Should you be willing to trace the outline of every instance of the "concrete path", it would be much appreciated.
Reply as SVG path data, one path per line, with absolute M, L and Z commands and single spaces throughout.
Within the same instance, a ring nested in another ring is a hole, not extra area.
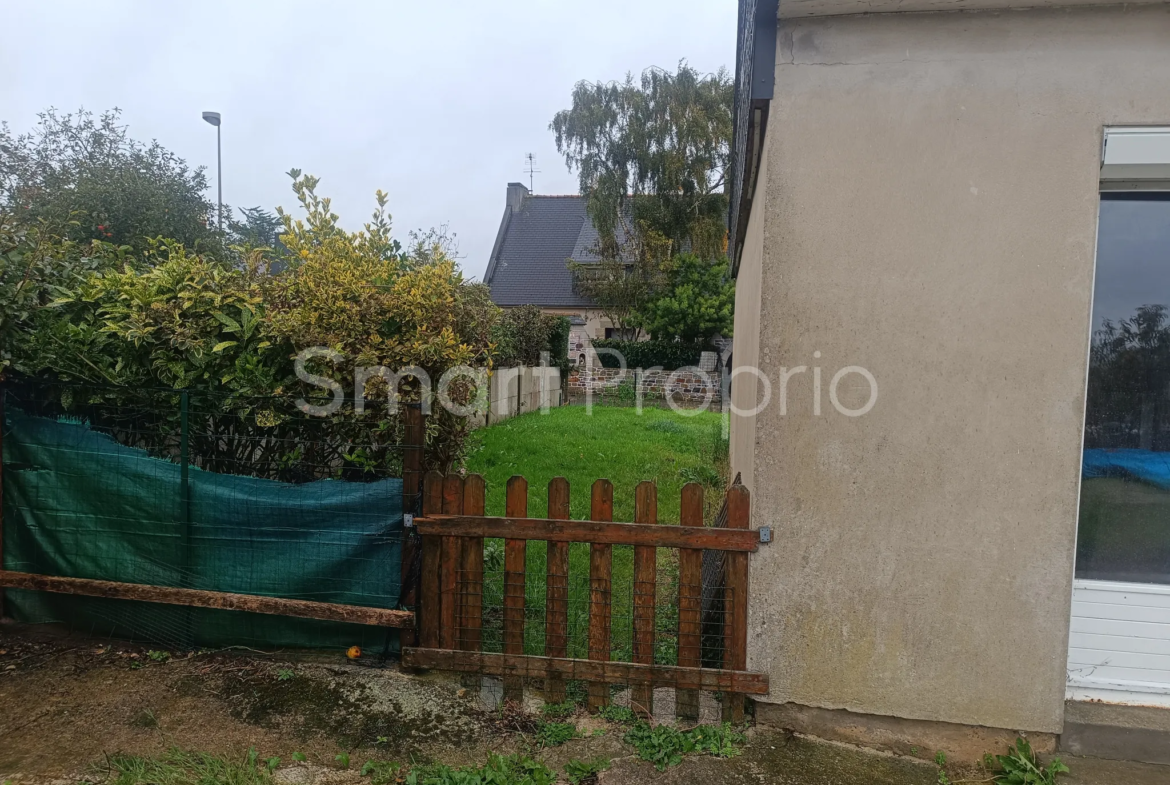
M 662 773 L 633 757 L 618 758 L 600 780 L 600 785 L 832 785 L 938 785 L 938 767 L 923 762 L 876 753 L 853 747 L 768 731 L 756 731 L 742 755 L 729 761 L 705 757 L 692 757 Z M 1170 767 L 1082 758 L 1063 758 L 1073 773 L 1057 780 L 1068 785 L 1170 785 Z M 988 775 L 981 772 L 955 772 L 949 773 L 953 781 L 986 781 Z

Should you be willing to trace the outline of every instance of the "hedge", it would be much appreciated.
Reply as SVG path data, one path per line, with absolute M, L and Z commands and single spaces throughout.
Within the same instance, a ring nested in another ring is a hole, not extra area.
M 702 352 L 708 348 L 702 344 L 660 340 L 640 341 L 616 340 L 592 340 L 593 349 L 606 349 L 619 351 L 625 358 L 627 368 L 644 368 L 661 367 L 665 370 L 674 370 L 689 366 L 698 366 Z M 599 358 L 603 367 L 616 368 L 621 367 L 618 358 L 607 353 L 599 353 Z

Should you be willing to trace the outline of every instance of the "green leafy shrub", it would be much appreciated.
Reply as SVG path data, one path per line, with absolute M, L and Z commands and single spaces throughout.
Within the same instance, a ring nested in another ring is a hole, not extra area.
M 390 785 L 397 781 L 397 774 L 401 767 L 400 764 L 390 762 L 369 760 L 364 763 L 360 771 L 361 775 L 370 777 L 371 785 Z
M 610 722 L 626 725 L 638 722 L 638 716 L 631 708 L 610 704 L 603 707 L 598 713 L 600 717 Z
M 643 721 L 639 721 L 632 726 L 624 737 L 625 742 L 635 748 L 640 759 L 650 762 L 660 771 L 679 763 L 684 755 L 695 753 L 706 754 L 718 757 L 731 757 L 739 753 L 739 749 L 746 741 L 746 737 L 737 731 L 728 723 L 718 726 L 699 726 L 683 732 L 665 725 L 654 727 Z
M 746 743 L 746 735 L 736 730 L 729 722 L 721 725 L 700 725 L 687 732 L 691 739 L 697 752 L 720 758 L 729 758 L 738 755 L 742 746 Z
M 627 369 L 660 367 L 669 371 L 685 367 L 698 365 L 704 345 L 696 343 L 684 343 L 673 341 L 636 341 L 614 340 L 595 340 L 591 342 L 595 349 L 607 349 L 619 351 L 625 357 Z M 619 368 L 618 358 L 602 352 L 599 356 L 602 367 Z
M 537 729 L 536 738 L 540 747 L 553 747 L 562 745 L 577 737 L 577 728 L 573 723 L 541 722 Z
M 553 785 L 557 779 L 555 773 L 542 764 L 528 757 L 517 755 L 503 756 L 492 753 L 484 766 L 455 768 L 444 765 L 432 765 L 413 768 L 404 780 L 404 785 Z
M 561 719 L 571 716 L 576 713 L 579 707 L 575 701 L 567 700 L 561 703 L 547 703 L 543 706 L 542 711 L 543 716 L 552 719 Z
M 635 402 L 637 398 L 637 390 L 632 380 L 627 380 L 620 383 L 617 387 L 615 391 L 616 396 L 619 401 L 629 404 Z
M 187 390 L 195 412 L 225 419 L 213 425 L 239 442 L 241 454 L 223 457 L 226 466 L 248 465 L 254 475 L 296 482 L 310 479 L 287 468 L 306 461 L 298 452 L 306 442 L 330 441 L 315 457 L 316 466 L 335 467 L 343 479 L 398 475 L 400 421 L 386 415 L 384 378 L 373 375 L 364 391 L 370 403 L 361 415 L 349 407 L 330 418 L 309 422 L 293 403 L 301 395 L 317 404 L 333 398 L 329 390 L 297 381 L 293 358 L 302 349 L 326 346 L 341 353 L 341 361 L 311 360 L 309 371 L 336 381 L 347 396 L 352 395 L 355 366 L 424 369 L 435 385 L 452 366 L 492 367 L 492 328 L 501 316 L 483 285 L 467 283 L 453 262 L 436 249 L 424 258 L 404 254 L 391 235 L 385 195 L 380 192 L 373 220 L 357 233 L 341 229 L 327 199 L 315 194 L 316 179 L 293 170 L 293 188 L 306 214 L 302 220 L 280 211 L 285 266 L 275 271 L 265 249 L 253 249 L 230 265 L 168 238 L 145 239 L 142 252 L 97 241 L 84 247 L 55 235 L 52 227 L 26 227 L 0 211 L 0 374 L 7 367 L 37 384 L 72 384 L 84 390 L 75 403 L 157 410 L 153 418 L 120 429 L 140 440 L 132 445 L 155 452 L 176 440 L 178 393 L 165 402 L 158 390 Z M 435 405 L 427 424 L 426 468 L 446 469 L 463 457 L 468 421 Z M 465 378 L 452 385 L 451 399 L 470 404 L 478 390 Z M 195 453 L 196 464 L 209 471 L 225 470 Z M 404 392 L 406 401 L 419 400 L 417 385 Z M 257 451 L 256 443 L 285 446 Z M 541 339 L 547 343 L 551 316 Z M 270 464 L 258 466 L 257 452 Z
M 548 343 L 550 354 L 550 365 L 556 367 L 565 375 L 571 366 L 569 355 L 569 341 L 571 329 L 571 324 L 568 317 L 560 316 L 553 316 L 551 322 L 548 337 Z
M 518 307 L 506 309 L 492 330 L 492 338 L 496 345 L 497 363 L 502 367 L 510 367 L 522 364 L 532 366 L 540 364 L 541 353 L 548 353 L 549 366 L 558 366 L 559 362 L 567 356 L 568 332 L 565 328 L 569 322 L 566 318 L 546 314 L 536 305 L 526 305 Z M 560 340 L 563 333 L 563 347 Z
M 1009 748 L 1007 755 L 995 756 L 993 761 L 990 756 L 986 756 L 984 761 L 988 768 L 998 765 L 994 782 L 998 785 L 1054 785 L 1059 774 L 1069 773 L 1069 768 L 1056 758 L 1046 766 L 1041 763 L 1027 740 L 1021 737 L 1017 739 L 1014 747 Z
M 708 261 L 692 254 L 682 254 L 673 258 L 668 265 L 665 285 L 660 293 L 641 308 L 642 328 L 657 340 L 677 339 L 685 343 L 708 342 L 717 334 L 729 335 L 733 324 L 735 291 L 727 263 L 720 261 Z
M 565 772 L 571 785 L 592 785 L 598 781 L 598 774 L 602 771 L 607 770 L 611 762 L 603 758 L 590 761 L 582 761 L 574 758 L 565 765 Z

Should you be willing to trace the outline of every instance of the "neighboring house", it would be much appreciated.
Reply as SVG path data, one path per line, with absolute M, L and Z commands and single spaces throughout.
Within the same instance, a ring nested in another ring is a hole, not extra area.
M 493 301 L 504 308 L 533 304 L 550 314 L 569 316 L 573 323 L 570 344 L 573 361 L 581 361 L 591 339 L 613 337 L 613 325 L 591 301 L 575 290 L 572 274 L 566 265 L 570 259 L 585 263 L 597 261 L 594 251 L 599 236 L 587 214 L 584 197 L 579 196 L 535 195 L 520 183 L 508 183 L 505 209 L 484 278 L 490 288 Z
M 1170 743 L 1149 727 L 1170 728 L 1170 715 L 1125 705 L 1170 706 L 1170 397 L 1170 332 L 1147 312 L 1151 342 L 1090 348 L 1091 332 L 1133 316 L 1142 305 L 1170 305 L 1170 4 L 1065 0 L 741 0 L 731 247 L 737 280 L 735 368 L 755 367 L 772 382 L 772 403 L 760 412 L 731 417 L 732 466 L 753 492 L 753 526 L 771 526 L 773 542 L 753 554 L 749 669 L 770 673 L 771 691 L 756 708 L 761 721 L 910 751 L 910 746 L 992 750 L 1023 730 L 1037 743 L 1108 756 L 1129 754 L 1170 764 Z M 764 386 L 745 373 L 736 377 L 732 399 L 741 412 L 751 409 Z

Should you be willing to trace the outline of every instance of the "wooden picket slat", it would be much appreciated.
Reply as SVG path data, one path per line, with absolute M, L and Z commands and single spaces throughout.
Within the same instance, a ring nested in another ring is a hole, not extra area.
M 726 557 L 724 668 L 731 670 L 746 670 L 748 608 L 748 555 L 744 553 L 727 553 Z M 750 528 L 750 494 L 744 486 L 733 486 L 727 493 L 727 528 L 745 530 Z M 728 691 L 724 696 L 726 721 L 741 723 L 744 717 L 744 695 Z
M 612 545 L 607 543 L 592 543 L 590 558 L 589 659 L 596 661 L 608 661 L 610 657 L 610 641 L 612 590 L 611 584 L 612 562 Z M 599 479 L 594 482 L 591 489 L 591 518 L 596 521 L 611 521 L 613 513 L 613 485 L 609 480 Z M 609 704 L 609 683 L 604 681 L 589 683 L 588 707 L 590 711 L 596 711 Z
M 582 679 L 604 683 L 608 682 L 649 686 L 656 684 L 714 691 L 733 690 L 740 694 L 767 694 L 769 681 L 767 675 L 747 672 L 621 662 L 604 662 L 588 660 L 415 648 L 407 648 L 402 651 L 402 663 L 408 667 L 431 668 L 502 676 L 506 679 L 541 678 Z
M 439 537 L 423 534 L 422 539 L 422 555 L 419 606 L 419 640 L 423 647 L 437 648 L 441 637 L 439 631 L 441 610 L 440 593 L 440 576 L 441 542 Z M 441 514 L 442 504 L 443 477 L 438 471 L 430 471 L 424 477 L 422 508 L 423 514 Z
M 680 667 L 699 667 L 701 663 L 702 549 L 685 548 L 679 550 L 679 623 L 678 651 L 677 662 Z M 689 483 L 683 487 L 681 495 L 680 522 L 682 526 L 702 526 L 704 522 L 704 488 L 696 483 Z M 699 717 L 699 697 L 696 690 L 676 689 L 676 713 L 679 720 L 694 721 Z
M 561 541 L 547 541 L 546 597 L 546 628 L 545 657 L 563 658 L 567 655 L 568 643 L 568 593 L 569 543 Z M 547 514 L 549 519 L 566 520 L 570 517 L 570 484 L 564 477 L 557 477 L 550 481 L 548 488 L 548 505 Z M 546 701 L 559 704 L 565 700 L 565 684 L 561 679 L 549 678 L 545 685 Z
M 524 655 L 526 561 L 526 539 L 505 539 L 504 611 L 503 626 L 503 646 L 505 654 Z M 524 477 L 514 476 L 507 482 L 506 495 L 506 513 L 509 518 L 527 518 L 528 484 Z M 505 679 L 504 690 L 506 699 L 520 701 L 523 697 L 523 681 L 516 678 Z
M 462 541 L 462 561 L 460 587 L 460 631 L 457 637 L 460 650 L 479 651 L 482 645 L 482 629 L 484 554 L 483 537 L 464 537 Z M 483 515 L 485 511 L 486 485 L 484 478 L 473 473 L 464 479 L 463 512 L 469 515 Z
M 458 587 L 459 570 L 461 559 L 461 537 L 448 535 L 441 538 L 440 565 L 440 648 L 454 649 L 457 645 L 457 632 L 460 626 L 460 607 Z M 460 476 L 452 474 L 444 478 L 442 492 L 442 514 L 459 515 L 463 513 L 463 480 Z
M 633 601 L 633 662 L 652 665 L 655 651 L 655 625 L 657 566 L 657 548 L 653 546 L 635 546 L 634 551 Z M 657 524 L 657 505 L 656 486 L 651 482 L 642 482 L 635 488 L 635 522 L 641 524 Z M 649 685 L 638 685 L 632 689 L 632 709 L 653 717 L 653 688 Z

